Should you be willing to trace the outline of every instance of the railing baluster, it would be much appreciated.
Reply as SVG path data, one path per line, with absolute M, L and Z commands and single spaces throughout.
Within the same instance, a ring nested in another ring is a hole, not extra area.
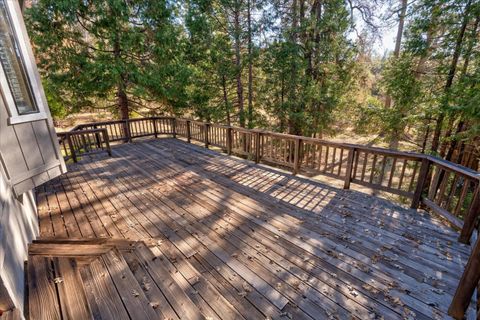
M 365 181 L 366 168 L 368 160 L 368 158 L 369 152 L 368 154 L 365 150 L 364 152 L 363 151 L 364 155 L 362 170 L 361 177 L 361 181 Z
M 374 154 L 371 170 L 369 181 L 370 184 L 372 184 L 375 174 L 375 168 L 377 160 L 377 154 Z
M 173 137 L 174 138 L 176 138 L 177 132 L 177 123 L 176 118 L 172 118 L 171 125 L 171 129 Z
M 299 172 L 300 168 L 300 162 L 299 160 L 301 155 L 300 154 L 301 139 L 300 138 L 296 138 L 294 141 L 294 151 L 293 170 L 293 174 L 297 174 Z
M 158 133 L 157 122 L 157 118 L 155 117 L 151 119 L 153 125 L 154 137 L 157 138 L 158 138 Z
M 381 171 L 380 174 L 378 182 L 379 185 L 381 186 L 383 183 L 387 161 L 387 157 L 388 156 L 384 155 L 382 161 Z
M 344 183 L 344 189 L 349 189 L 350 187 L 352 172 L 353 165 L 355 154 L 355 148 L 351 148 L 348 153 L 347 163 L 347 167 L 346 172 Z
M 342 147 L 340 150 L 340 157 L 339 162 L 338 173 L 339 177 L 341 175 L 341 171 L 342 167 L 343 157 L 344 150 Z
M 67 132 L 66 136 L 70 151 L 71 156 L 74 162 L 76 163 L 77 161 L 76 153 L 75 151 L 71 137 L 72 136 L 68 133 Z
M 229 127 L 227 129 L 227 154 L 230 155 L 232 154 L 232 129 L 233 128 Z
M 209 133 L 210 125 L 209 123 L 205 123 L 204 126 L 204 136 L 205 148 L 209 149 Z
M 187 138 L 187 142 L 190 143 L 191 143 L 191 121 L 189 120 L 187 120 L 186 123 Z
M 337 148 L 335 147 L 333 147 L 332 157 L 332 161 L 330 171 L 331 174 L 333 174 L 336 162 L 336 158 Z
M 405 173 L 405 172 L 407 165 L 407 161 L 408 163 L 407 159 L 404 159 L 401 173 L 399 178 L 398 189 L 402 190 L 401 189 L 402 185 Z

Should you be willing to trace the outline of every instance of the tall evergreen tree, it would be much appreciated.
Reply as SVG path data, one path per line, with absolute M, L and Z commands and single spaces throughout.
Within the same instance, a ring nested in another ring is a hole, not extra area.
M 109 106 L 116 110 L 120 118 L 124 119 L 128 118 L 132 110 L 158 108 L 164 106 L 182 106 L 184 99 L 183 84 L 187 76 L 182 65 L 178 63 L 178 32 L 173 22 L 172 11 L 166 1 L 155 1 L 139 0 L 134 1 L 112 0 L 82 1 L 52 0 L 41 0 L 26 12 L 27 24 L 40 60 L 40 67 L 44 77 L 54 86 L 64 103 L 80 108 L 88 106 L 97 106 L 98 101 L 109 101 Z

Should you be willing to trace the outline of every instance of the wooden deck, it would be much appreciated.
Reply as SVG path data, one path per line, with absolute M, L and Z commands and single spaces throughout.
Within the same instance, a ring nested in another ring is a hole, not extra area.
M 86 156 L 77 163 L 69 166 L 69 172 L 37 189 L 41 239 L 88 238 L 111 238 L 147 242 L 153 262 L 157 260 L 172 281 L 162 281 L 154 276 L 156 269 L 148 266 L 142 271 L 152 278 L 156 294 L 164 298 L 161 303 L 150 301 L 159 314 L 168 314 L 170 318 L 193 318 L 194 314 L 215 319 L 239 318 L 254 319 L 272 318 L 315 319 L 377 319 L 444 319 L 470 252 L 470 247 L 457 242 L 458 234 L 425 212 L 404 208 L 382 199 L 351 190 L 342 190 L 288 174 L 271 168 L 213 152 L 179 140 L 165 138 L 124 144 L 113 147 L 113 158 L 105 155 Z M 126 308 L 127 304 L 122 300 L 129 318 L 139 318 Z M 145 286 L 140 286 L 145 292 L 146 299 L 153 299 Z

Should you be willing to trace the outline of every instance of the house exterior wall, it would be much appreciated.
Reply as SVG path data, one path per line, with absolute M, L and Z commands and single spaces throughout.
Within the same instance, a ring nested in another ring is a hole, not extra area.
M 23 311 L 24 299 L 24 263 L 27 259 L 27 248 L 29 243 L 38 236 L 39 233 L 36 212 L 36 206 L 33 191 L 27 191 L 17 198 L 13 193 L 11 187 L 5 178 L 5 173 L 1 169 L 0 180 L 0 310 L 8 310 L 16 307 Z
M 28 244 L 39 235 L 34 192 L 34 188 L 66 171 L 47 103 L 19 6 L 17 0 L 0 0 L 4 12 L 8 12 L 9 25 L 3 23 L 0 29 L 0 165 L 0 310 L 8 310 L 15 307 L 23 311 L 24 303 L 24 264 L 28 257 Z M 11 79 L 28 79 L 31 96 L 39 111 L 25 115 L 19 114 L 14 96 Z M 12 62 L 23 61 L 24 67 L 23 78 L 18 78 Z M 21 52 L 21 59 L 12 60 L 12 53 Z M 13 37 L 16 41 L 13 46 L 10 41 Z
M 12 186 L 13 193 L 18 196 L 59 175 L 66 170 L 60 150 L 47 102 L 24 23 L 18 1 L 8 0 L 0 0 L 4 3 L 8 11 L 12 28 L 18 48 L 21 52 L 26 77 L 31 89 L 32 97 L 39 109 L 37 113 L 22 115 L 14 114 L 16 109 L 12 93 L 7 82 L 7 72 L 0 65 L 0 161 L 5 173 L 6 178 Z

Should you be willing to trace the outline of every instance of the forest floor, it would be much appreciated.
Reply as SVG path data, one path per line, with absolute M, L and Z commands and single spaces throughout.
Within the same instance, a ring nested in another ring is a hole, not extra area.
M 85 112 L 72 114 L 60 120 L 55 120 L 54 122 L 57 132 L 63 132 L 71 130 L 74 127 L 80 124 L 95 122 L 114 120 L 114 116 L 109 112 L 103 111 L 101 112 Z

